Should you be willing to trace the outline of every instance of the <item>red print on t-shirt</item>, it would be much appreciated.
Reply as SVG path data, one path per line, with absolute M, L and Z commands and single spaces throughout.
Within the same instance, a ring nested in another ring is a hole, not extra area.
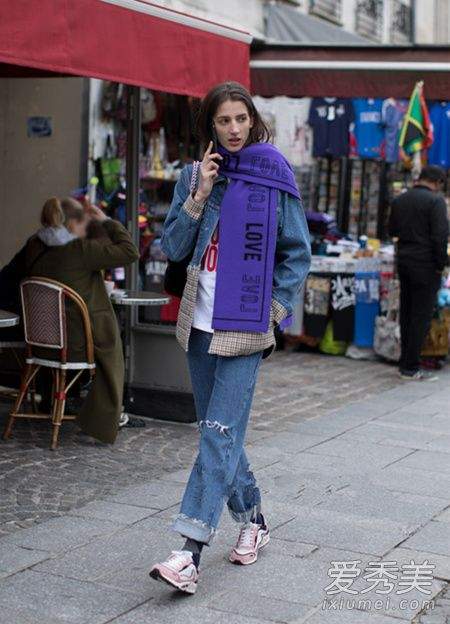
M 218 251 L 219 235 L 219 229 L 217 226 L 206 249 L 202 259 L 201 266 L 201 271 L 213 272 L 217 272 Z

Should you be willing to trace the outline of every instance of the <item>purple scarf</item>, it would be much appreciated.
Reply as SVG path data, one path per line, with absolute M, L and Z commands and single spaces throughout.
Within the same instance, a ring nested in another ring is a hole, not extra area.
M 219 239 L 219 252 L 212 326 L 214 329 L 262 332 L 267 332 L 269 327 L 277 233 L 277 202 L 278 190 L 287 192 L 300 199 L 300 194 L 290 165 L 276 147 L 267 143 L 254 143 L 233 154 L 220 146 L 218 150 L 224 158 L 220 165 L 220 173 L 231 179 L 223 199 L 220 210 Z

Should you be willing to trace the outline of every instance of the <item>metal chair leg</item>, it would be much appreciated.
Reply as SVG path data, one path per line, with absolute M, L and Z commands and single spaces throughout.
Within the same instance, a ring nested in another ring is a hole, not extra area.
M 56 373 L 56 395 L 54 403 L 53 417 L 52 422 L 53 426 L 51 448 L 53 450 L 57 449 L 58 441 L 59 431 L 64 414 L 65 404 L 66 370 L 58 370 Z
M 36 377 L 34 377 L 31 382 L 30 387 L 29 393 L 30 395 L 30 401 L 32 409 L 34 414 L 38 414 L 38 410 L 36 400 Z
M 15 402 L 13 409 L 10 413 L 3 433 L 3 439 L 8 439 L 11 434 L 15 418 L 23 401 L 27 394 L 28 388 L 31 382 L 34 378 L 35 366 L 33 365 L 27 364 L 21 380 L 21 387 L 18 395 Z

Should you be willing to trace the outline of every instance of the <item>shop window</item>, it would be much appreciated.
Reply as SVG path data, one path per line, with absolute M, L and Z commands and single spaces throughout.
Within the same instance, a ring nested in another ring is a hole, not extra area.
M 194 121 L 199 101 L 185 96 L 158 93 L 152 95 L 157 97 L 160 117 L 156 125 L 152 122 L 146 125 L 143 118 L 142 133 L 142 148 L 140 172 L 141 196 L 140 209 L 140 249 L 141 253 L 139 277 L 140 286 L 144 291 L 163 292 L 163 279 L 168 261 L 161 248 L 161 233 L 173 196 L 175 185 L 185 164 L 199 157 L 198 151 L 199 147 L 194 132 Z M 175 326 L 178 314 L 179 302 L 178 298 L 172 298 L 170 303 L 161 307 L 144 307 L 139 310 L 139 322 L 161 326 Z
M 383 0 L 358 0 L 356 7 L 355 26 L 358 33 L 363 36 L 378 41 L 382 39 L 383 21 Z
M 161 233 L 173 196 L 175 185 L 185 164 L 199 157 L 199 147 L 194 131 L 194 123 L 199 101 L 191 97 L 152 91 L 141 88 L 141 129 L 139 159 L 139 198 L 138 223 L 140 255 L 137 284 L 138 290 L 162 293 L 167 259 L 161 249 Z M 118 220 L 127 226 L 125 173 L 126 165 L 126 102 L 127 90 L 120 84 L 103 82 L 98 99 L 99 114 L 95 124 L 91 151 L 94 155 L 93 168 L 98 179 L 97 198 L 109 216 Z M 162 326 L 172 326 L 176 324 L 179 301 L 174 298 L 170 303 L 161 307 L 139 307 L 137 322 Z M 115 268 L 105 276 L 114 281 L 117 288 L 125 288 L 125 270 Z
M 410 5 L 405 3 L 404 0 L 392 0 L 391 36 L 391 43 L 403 43 L 410 42 L 412 38 L 412 9 Z
M 342 0 L 310 0 L 310 13 L 329 20 L 339 24 L 341 24 L 342 12 Z

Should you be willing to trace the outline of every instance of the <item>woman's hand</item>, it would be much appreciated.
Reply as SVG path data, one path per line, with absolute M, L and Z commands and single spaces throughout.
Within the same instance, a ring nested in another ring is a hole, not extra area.
M 194 200 L 200 203 L 205 202 L 209 196 L 212 190 L 214 181 L 218 174 L 219 164 L 214 160 L 217 159 L 223 160 L 222 156 L 218 153 L 212 153 L 213 141 L 210 142 L 199 167 L 199 183 L 198 188 L 194 195 Z
M 90 216 L 92 220 L 100 222 L 104 222 L 107 218 L 107 217 L 103 211 L 97 206 L 93 204 L 89 204 L 87 207 L 87 212 L 89 216 Z

